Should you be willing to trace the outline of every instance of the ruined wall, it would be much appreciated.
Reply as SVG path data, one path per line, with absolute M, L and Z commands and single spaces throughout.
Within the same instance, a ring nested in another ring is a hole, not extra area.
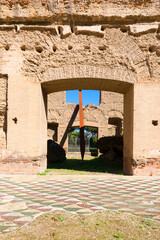
M 0 149 L 5 149 L 6 147 L 6 141 L 7 125 L 7 78 L 3 76 L 0 76 Z
M 66 79 L 67 77 L 71 79 L 71 71 L 79 71 L 77 64 L 78 65 L 83 67 L 82 74 L 90 75 L 90 72 L 95 72 L 95 77 L 104 76 L 111 71 L 110 75 L 114 75 L 115 79 L 120 78 L 124 81 L 133 82 L 137 76 L 137 81 L 149 81 L 150 77 L 149 70 L 146 63 L 146 57 L 138 46 L 134 43 L 134 37 L 122 32 L 120 29 L 105 27 L 105 31 L 100 31 L 101 27 L 100 26 L 93 28 L 83 27 L 83 29 L 76 27 L 75 34 L 71 32 L 71 27 L 67 28 L 66 38 L 60 39 L 63 35 L 63 33 L 59 34 L 53 34 L 52 32 L 44 31 L 40 33 L 37 31 L 32 32 L 25 30 L 20 31 L 18 40 L 22 46 L 24 57 L 23 73 L 28 75 L 38 81 L 42 82 L 45 89 L 48 93 L 58 90 L 57 86 L 51 85 L 52 84 L 47 85 L 47 82 L 61 78 Z M 64 83 L 61 87 L 67 90 L 70 86 Z M 123 91 L 125 90 L 120 88 L 116 91 Z M 97 87 L 93 81 L 93 88 Z M 126 58 L 126 49 L 129 55 Z M 93 69 L 88 69 L 87 66 L 93 67 Z M 40 35 L 42 39 L 38 39 Z M 126 45 L 126 41 L 128 41 L 128 45 Z M 109 78 L 108 74 L 105 78 Z M 85 80 L 86 86 L 87 84 L 87 80 Z M 80 77 L 75 74 L 75 77 Z M 153 35 L 149 37 L 155 37 Z M 72 88 L 75 88 L 74 84 Z
M 130 159 L 138 159 L 135 164 L 139 164 L 139 157 L 145 159 L 152 156 L 152 152 L 156 153 L 155 159 L 158 163 L 160 137 L 157 130 L 159 126 L 153 126 L 152 121 L 159 121 L 159 114 L 155 106 L 159 104 L 160 89 L 154 91 L 160 82 L 160 5 L 159 0 L 107 0 L 68 1 L 60 0 L 38 0 L 8 1 L 2 0 L 0 4 L 0 74 L 8 76 L 8 88 L 7 135 L 7 151 L 15 152 L 14 157 L 17 161 L 18 153 L 25 152 L 25 158 L 36 160 L 35 156 L 46 155 L 46 128 L 47 124 L 46 117 L 46 95 L 55 92 L 76 89 L 91 89 L 121 93 L 125 95 L 125 136 L 124 159 L 126 173 L 133 174 L 133 166 Z M 64 141 L 66 126 L 75 109 L 74 104 L 64 104 L 61 109 L 64 113 L 61 117 L 58 111 L 58 103 L 54 108 L 56 113 L 51 121 L 55 122 L 60 121 L 61 129 L 58 133 L 58 137 Z M 97 107 L 90 105 L 84 108 L 85 119 L 93 124 L 97 124 L 97 119 L 101 119 L 101 130 L 100 135 L 105 133 L 106 125 L 102 125 L 107 120 L 102 108 L 107 109 L 104 103 Z M 1 147 L 5 146 L 4 124 L 4 112 L 1 126 L 2 139 Z M 139 139 L 143 136 L 143 123 L 145 127 L 145 140 L 138 144 Z M 13 120 L 16 116 L 18 120 L 17 125 Z M 7 156 L 3 156 L 4 164 Z M 90 111 L 94 113 L 90 117 Z M 68 112 L 64 111 L 67 106 Z M 155 84 L 155 89 L 151 87 Z M 156 138 L 156 144 L 153 143 Z M 41 169 L 41 163 L 38 168 Z
M 74 120 L 73 125 L 78 124 L 77 127 L 79 124 L 79 111 L 78 113 L 73 115 L 75 107 L 77 106 L 76 104 L 68 103 L 65 101 L 64 101 L 66 94 L 66 92 L 59 92 L 57 93 L 49 94 L 48 99 L 48 121 L 49 123 L 54 122 L 52 123 L 57 123 L 60 125 L 62 125 L 67 126 L 67 125 L 72 117 L 72 115 L 74 118 Z M 105 117 L 102 109 L 98 106 L 94 106 L 93 104 L 88 104 L 90 105 L 83 106 L 84 120 L 85 125 L 87 124 L 85 123 L 91 122 L 97 126 L 97 124 L 106 126 L 108 125 L 107 120 L 107 114 L 106 117 Z M 58 102 L 57 100 L 58 98 Z
M 111 117 L 123 118 L 123 108 L 124 98 L 122 94 L 121 94 L 110 92 L 101 91 L 101 97 L 100 104 L 100 108 L 102 108 L 105 113 L 107 117 L 107 118 Z
M 22 73 L 29 76 L 32 80 L 43 82 L 49 81 L 55 77 L 57 68 L 65 68 L 67 64 L 69 71 L 65 73 L 66 69 L 61 73 L 62 77 L 70 71 L 73 67 L 80 66 L 84 67 L 89 66 L 94 67 L 101 68 L 99 74 L 103 73 L 103 67 L 118 70 L 117 76 L 123 77 L 126 72 L 126 81 L 134 82 L 133 78 L 138 82 L 159 81 L 160 70 L 159 69 L 159 34 L 160 30 L 159 25 L 160 18 L 159 13 L 160 5 L 158 0 L 122 0 L 116 1 L 112 0 L 106 1 L 102 0 L 98 1 L 93 0 L 85 1 L 59 1 L 49 0 L 51 1 L 41 0 L 8 1 L 2 0 L 0 6 L 0 22 L 6 24 L 0 26 L 0 47 L 1 45 L 0 53 L 5 50 L 9 51 L 13 44 L 18 48 L 22 50 L 24 63 Z M 16 21 L 18 25 L 10 24 Z M 30 25 L 25 24 L 27 21 Z M 45 25 L 41 25 L 42 21 Z M 94 71 L 99 71 L 95 68 Z
M 159 82 L 160 71 L 159 64 L 160 59 L 159 52 L 160 39 L 159 38 L 159 24 L 153 23 L 149 25 L 145 24 L 128 25 L 114 26 L 105 25 L 104 31 L 101 30 L 102 25 L 94 28 L 85 26 L 82 28 L 76 28 L 75 33 L 72 33 L 70 26 L 64 26 L 62 34 L 58 32 L 58 26 L 51 26 L 51 28 L 43 27 L 41 31 L 38 26 L 22 26 L 17 32 L 12 25 L 7 27 L 3 26 L 0 26 L 0 57 L 5 59 L 5 50 L 9 56 L 14 44 L 14 49 L 21 52 L 23 63 L 21 73 L 26 76 L 31 80 L 43 83 L 46 91 L 50 93 L 59 89 L 57 87 L 46 83 L 60 77 L 64 79 L 67 77 L 71 78 L 71 71 L 75 70 L 88 75 L 95 71 L 95 77 L 106 76 L 106 78 L 113 77 L 116 79 L 122 79 L 121 81 L 133 83 L 134 81 L 141 82 Z M 114 89 L 118 92 L 124 92 L 120 84 L 119 89 Z M 70 86 L 64 83 L 63 88 L 69 88 Z M 96 84 L 93 79 L 93 88 L 97 88 Z M 83 66 L 82 70 L 78 70 L 79 66 Z M 65 32 L 65 37 L 63 38 L 64 30 Z M 104 88 L 103 84 L 101 84 L 101 88 Z M 108 74 L 110 71 L 110 77 Z M 87 85 L 87 80 L 85 80 Z
M 14 22 L 29 22 L 27 21 L 33 22 L 37 21 L 42 22 L 45 20 L 47 22 L 63 21 L 64 22 L 73 20 L 87 22 L 94 21 L 92 20 L 101 22 L 105 20 L 116 20 L 120 18 L 122 22 L 128 14 L 128 21 L 134 22 L 134 17 L 138 16 L 141 20 L 147 15 L 152 17 L 159 15 L 159 0 L 107 0 L 87 0 L 83 1 L 77 0 L 31 0 L 1 0 L 1 21 Z M 81 19 L 83 15 L 83 20 Z
M 107 136 L 111 135 L 111 136 L 116 134 L 116 126 L 108 123 L 109 118 L 115 118 L 117 117 L 123 119 L 123 95 L 109 92 L 102 91 L 100 98 L 100 105 L 96 106 L 92 104 L 89 104 L 83 107 L 84 121 L 85 126 L 93 126 L 98 127 L 100 136 L 97 137 Z M 75 112 L 78 114 L 74 114 L 74 109 L 75 111 L 76 104 L 68 103 L 66 101 L 66 92 L 57 92 L 59 93 L 48 94 L 48 124 L 49 122 L 48 131 L 48 138 L 51 139 L 54 134 L 55 130 L 59 131 L 59 128 L 67 129 L 67 127 L 73 116 L 72 126 L 79 126 L 79 112 Z M 57 140 L 59 143 L 61 142 L 60 135 Z M 55 124 L 58 126 L 54 128 Z M 103 128 L 102 133 L 100 132 Z M 67 142 L 67 137 L 66 140 Z
M 122 135 L 123 133 L 123 118 L 124 112 L 123 114 L 124 100 L 124 96 L 121 94 L 110 92 L 101 91 L 101 95 L 100 108 L 102 108 L 104 113 L 108 120 L 108 136 L 118 135 Z
M 115 19 L 109 23 L 101 24 L 97 23 L 92 26 L 80 25 L 75 22 L 74 26 L 70 25 L 53 24 L 44 26 L 40 25 L 0 25 L 0 53 L 1 65 L 6 65 L 6 60 L 14 57 L 14 53 L 18 52 L 16 60 L 18 65 L 18 61 L 22 62 L 19 73 L 26 78 L 26 81 L 36 83 L 42 83 L 47 93 L 57 91 L 58 88 L 66 89 L 72 86 L 74 90 L 76 86 L 72 84 L 69 85 L 70 81 L 66 82 L 62 81 L 58 85 L 54 85 L 54 80 L 77 77 L 71 75 L 78 70 L 80 75 L 85 77 L 93 74 L 95 78 L 106 77 L 106 83 L 111 78 L 118 78 L 125 82 L 133 83 L 135 81 L 139 83 L 160 82 L 160 56 L 159 52 L 160 40 L 160 29 L 158 20 L 155 23 L 154 19 L 149 23 L 144 22 L 135 24 L 129 23 L 127 18 L 125 22 L 114 23 Z M 97 123 L 97 119 L 100 119 L 100 124 L 103 125 L 108 121 L 108 116 L 121 116 L 121 113 L 112 109 L 121 109 L 117 104 L 122 102 L 122 98 L 118 97 L 118 101 L 108 110 L 109 101 L 111 92 L 106 103 L 101 103 L 99 107 L 89 106 L 85 107 L 84 112 L 85 121 Z M 51 120 L 49 116 L 49 121 L 58 122 L 64 126 L 64 119 L 68 122 L 70 117 L 74 110 L 75 106 L 71 104 L 63 105 L 60 110 L 65 113 L 61 116 L 58 110 L 59 106 L 54 104 L 54 115 Z M 105 89 L 104 81 L 100 82 L 93 79 L 91 83 L 82 80 L 82 88 L 90 86 L 94 89 Z M 119 84 L 118 87 L 114 87 L 115 91 L 124 93 L 128 90 L 126 86 Z M 0 73 L 10 73 L 10 68 L 4 67 L 0 68 Z M 115 84 L 113 80 L 108 87 L 110 88 Z M 102 98 L 106 96 L 107 92 L 103 92 Z M 58 93 L 56 99 L 58 104 L 59 100 Z M 106 117 L 105 111 L 110 112 Z M 111 76 L 107 75 L 110 69 Z M 94 114 L 90 115 L 91 109 Z M 53 107 L 50 108 L 50 111 L 53 111 Z M 13 11 L 13 6 L 9 9 Z M 98 87 L 96 82 L 100 83 Z M 92 7 L 87 10 L 91 11 Z

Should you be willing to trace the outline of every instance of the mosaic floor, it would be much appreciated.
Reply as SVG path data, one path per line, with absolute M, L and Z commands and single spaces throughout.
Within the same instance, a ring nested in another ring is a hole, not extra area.
M 34 181 L 36 182 L 31 181 L 27 182 L 23 181 L 18 181 L 8 178 L 0 178 L 0 232 L 8 232 L 31 221 L 40 214 L 54 210 L 65 210 L 69 212 L 81 214 L 89 214 L 98 211 L 102 211 L 107 209 L 116 210 L 123 212 L 127 212 L 160 221 L 160 178 L 146 180 L 146 179 L 135 180 L 135 179 L 127 180 L 129 179 L 115 179 L 115 177 L 111 179 L 101 180 L 76 181 L 74 180 L 60 180 Z

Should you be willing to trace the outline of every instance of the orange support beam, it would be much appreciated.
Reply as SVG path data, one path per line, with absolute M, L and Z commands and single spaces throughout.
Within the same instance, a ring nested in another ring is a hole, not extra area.
M 83 91 L 79 90 L 79 113 L 80 129 L 80 148 L 82 160 L 84 159 L 85 149 L 85 145 L 84 130 L 84 124 L 83 115 L 83 111 L 82 96 L 82 92 Z

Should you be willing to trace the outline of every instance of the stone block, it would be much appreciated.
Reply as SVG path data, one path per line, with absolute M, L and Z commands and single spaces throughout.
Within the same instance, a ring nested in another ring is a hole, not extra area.
M 156 32 L 159 26 L 158 24 L 149 24 L 143 25 L 145 24 L 140 25 L 136 24 L 138 25 L 130 25 L 130 31 L 129 29 L 130 34 L 132 34 L 136 36 L 143 34 L 149 33 L 152 32 Z
M 75 34 L 84 34 L 93 35 L 97 35 L 101 37 L 105 36 L 104 35 L 104 33 L 101 29 L 101 26 L 100 25 L 98 26 L 78 26 L 74 27 L 74 30 Z
M 65 38 L 71 35 L 72 34 L 71 27 L 69 25 L 65 25 L 63 26 L 59 26 L 59 30 L 62 38 Z

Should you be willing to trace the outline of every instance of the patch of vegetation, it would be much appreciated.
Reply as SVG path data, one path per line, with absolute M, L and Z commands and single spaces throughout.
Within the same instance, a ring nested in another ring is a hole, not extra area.
M 39 217 L 30 224 L 11 233 L 9 235 L 5 233 L 1 235 L 0 240 L 37 240 L 41 239 L 50 240 L 70 239 L 75 240 L 112 240 L 116 239 L 127 240 L 160 240 L 160 224 L 156 224 L 156 228 L 154 228 L 154 221 L 144 219 L 140 217 L 135 216 L 133 221 L 129 215 L 124 213 L 118 214 L 112 211 L 106 211 L 97 213 L 90 215 L 78 215 L 66 213 L 59 211 L 46 214 Z M 143 224 L 146 227 L 142 228 L 138 227 Z
M 45 172 L 38 173 L 38 175 L 47 175 L 47 174 L 46 170 Z
M 153 226 L 154 222 L 154 221 L 147 219 L 145 219 L 141 222 L 144 222 L 142 223 L 148 226 Z
M 121 239 L 122 237 L 121 233 L 117 233 L 113 236 L 116 238 Z

